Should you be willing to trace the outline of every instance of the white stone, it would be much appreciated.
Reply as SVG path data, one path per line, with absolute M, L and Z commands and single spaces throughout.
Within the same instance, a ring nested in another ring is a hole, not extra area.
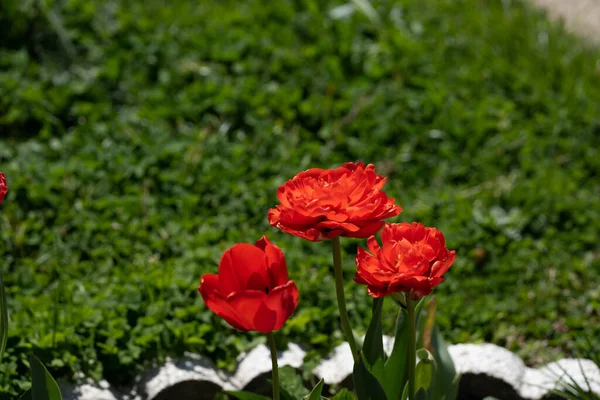
M 266 346 L 261 344 L 243 356 L 234 374 L 224 385 L 225 390 L 241 390 L 246 386 L 254 379 L 262 374 L 267 373 L 272 371 L 272 365 L 270 351 Z M 299 368 L 302 366 L 304 357 L 306 353 L 301 347 L 293 343 L 289 343 L 287 349 L 282 352 L 278 352 L 277 358 L 279 367 L 288 366 Z
M 509 384 L 518 391 L 521 386 L 523 377 L 526 371 L 526 367 L 521 359 L 515 354 L 497 345 L 485 343 L 486 344 L 460 344 L 449 346 L 448 351 L 454 362 L 456 370 L 460 373 L 481 374 L 502 380 Z
M 354 363 L 351 350 L 348 343 L 346 341 L 334 348 L 333 352 L 316 367 L 312 372 L 318 378 L 324 379 L 325 383 L 330 385 L 335 384 L 339 384 L 352 374 Z
M 151 372 L 145 375 L 149 378 L 142 379 L 140 384 L 142 393 L 144 393 L 143 398 L 147 398 L 151 399 L 167 388 L 186 381 L 204 381 L 211 382 L 222 387 L 225 386 L 226 375 L 219 371 L 209 360 L 197 355 L 186 354 L 185 358 L 175 361 L 168 359 L 164 365 L 157 370 Z
M 345 342 L 334 348 L 334 349 L 327 358 L 322 361 L 320 365 L 313 369 L 313 374 L 319 378 L 323 378 L 326 384 L 339 384 L 351 375 L 353 371 L 354 362 L 350 348 L 347 342 Z M 393 348 L 394 341 L 394 337 L 383 335 L 383 342 L 384 352 L 389 356 Z M 360 340 L 364 342 L 364 335 Z
M 87 383 L 74 387 L 61 386 L 61 393 L 64 400 L 118 400 L 114 392 L 110 390 L 110 386 L 107 381 L 103 380 L 95 384 L 91 379 L 87 379 Z
M 600 368 L 593 361 L 585 359 L 563 359 L 556 362 L 551 363 L 539 369 L 528 368 L 523 379 L 523 383 L 519 391 L 521 396 L 526 399 L 539 399 L 552 390 L 562 388 L 571 381 L 586 390 L 591 391 L 600 396 Z
M 504 382 L 515 390 L 515 396 L 528 400 L 539 400 L 570 378 L 580 386 L 589 389 L 600 396 L 600 368 L 591 361 L 583 359 L 564 359 L 547 365 L 539 369 L 527 368 L 518 356 L 503 348 L 492 344 L 459 344 L 449 346 L 448 350 L 458 372 L 469 376 L 474 387 L 480 387 L 491 378 Z M 105 380 L 94 384 L 89 378 L 85 384 L 72 388 L 63 389 L 64 400 L 151 400 L 163 391 L 179 383 L 192 381 L 213 383 L 227 390 L 242 390 L 255 379 L 261 375 L 271 372 L 271 362 L 269 349 L 263 345 L 259 345 L 248 353 L 240 355 L 238 367 L 233 375 L 220 371 L 208 360 L 196 354 L 186 354 L 184 358 L 176 361 L 170 359 L 161 367 L 148 372 L 138 379 L 129 395 L 118 395 Z M 319 378 L 323 378 L 327 384 L 333 385 L 340 384 L 351 376 L 354 364 L 349 345 L 345 342 L 335 348 L 312 372 Z M 306 352 L 298 344 L 290 343 L 285 351 L 277 353 L 279 366 L 290 366 L 301 369 Z M 384 351 L 389 355 L 393 347 L 393 337 L 383 337 Z

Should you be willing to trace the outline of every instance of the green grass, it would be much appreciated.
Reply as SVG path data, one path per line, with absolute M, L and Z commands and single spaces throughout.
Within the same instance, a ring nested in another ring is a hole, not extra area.
M 517 352 L 529 363 L 538 364 L 573 352 L 574 337 L 600 337 L 600 246 L 600 139 L 598 67 L 599 52 L 517 1 L 447 0 L 372 1 L 381 22 L 357 12 L 335 20 L 330 12 L 342 2 L 313 0 L 257 1 L 24 1 L 11 0 L 0 4 L 0 168 L 7 175 L 11 189 L 0 209 L 0 256 L 9 299 L 10 331 L 7 353 L 0 367 L 0 391 L 8 399 L 27 388 L 27 360 L 33 350 L 57 378 L 71 378 L 76 370 L 119 386 L 155 360 L 189 351 L 204 354 L 229 369 L 238 353 L 265 339 L 261 335 L 236 333 L 205 308 L 195 289 L 202 273 L 215 272 L 221 253 L 236 242 L 257 240 L 264 232 L 286 252 L 289 268 L 301 291 L 300 307 L 276 339 L 298 341 L 311 349 L 310 362 L 340 342 L 328 243 L 308 243 L 270 228 L 265 216 L 276 203 L 276 188 L 299 171 L 312 167 L 332 167 L 353 159 L 372 163 L 389 178 L 387 191 L 405 210 L 395 221 L 418 220 L 445 232 L 449 248 L 457 249 L 457 260 L 436 292 L 440 327 L 449 342 L 493 342 Z M 371 312 L 365 288 L 352 283 L 354 251 L 360 240 L 343 240 L 348 308 L 356 330 L 364 332 Z M 386 309 L 385 328 L 390 330 L 394 320 L 392 307 Z

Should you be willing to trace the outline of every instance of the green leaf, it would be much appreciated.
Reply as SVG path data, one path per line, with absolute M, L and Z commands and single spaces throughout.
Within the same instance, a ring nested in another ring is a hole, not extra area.
M 285 391 L 287 395 L 295 399 L 300 398 L 305 395 L 306 391 L 302 378 L 298 373 L 296 369 L 290 366 L 284 366 L 279 368 L 279 377 L 280 389 L 282 393 Z
M 36 356 L 32 354 L 30 358 L 30 366 L 32 377 L 32 386 L 31 388 L 32 400 L 61 400 L 62 398 L 59 388 L 55 380 Z
M 240 400 L 272 400 L 268 397 L 249 392 L 243 391 L 226 391 L 225 393 L 236 398 Z
M 427 327 L 428 319 L 430 314 L 428 310 L 421 310 L 416 319 L 416 349 L 424 348 L 425 346 L 424 340 L 425 336 L 425 331 Z M 424 297 L 422 301 L 425 299 Z
M 395 339 L 392 351 L 384 367 L 384 376 L 383 383 L 384 389 L 388 398 L 393 399 L 397 398 L 402 391 L 407 381 L 407 354 L 406 343 L 408 343 L 408 315 L 405 309 L 400 309 L 397 320 Z
M 459 386 L 460 384 L 461 374 L 457 374 L 452 382 L 452 387 L 450 392 L 445 396 L 446 400 L 454 400 L 458 398 Z
M 383 347 L 382 330 L 382 310 L 385 297 L 373 299 L 372 313 L 372 317 L 368 328 L 365 337 L 362 350 L 362 354 L 369 365 L 374 365 L 379 358 L 385 361 L 385 355 Z
M 281 400 L 297 400 L 301 398 L 301 396 L 295 396 L 291 393 L 284 387 L 280 386 L 280 396 Z
M 402 400 L 407 400 L 408 398 L 408 381 L 407 381 L 402 392 L 401 399 Z
M 356 393 L 359 400 L 386 400 L 387 398 L 385 393 L 378 380 L 371 374 L 362 360 L 360 360 L 354 364 L 353 379 Z
M 415 375 L 415 387 L 417 390 L 421 388 L 426 390 L 430 390 L 435 379 L 434 378 L 436 369 L 435 366 L 435 361 L 433 356 L 430 352 L 425 349 L 420 349 L 417 353 L 419 360 L 416 366 Z
M 329 399 L 332 400 L 355 400 L 356 398 L 352 393 L 345 388 Z
M 458 382 L 454 382 L 457 377 L 456 370 L 452 359 L 448 351 L 448 347 L 441 335 L 437 326 L 434 326 L 432 331 L 431 340 L 431 345 L 437 368 L 436 377 L 436 395 L 439 396 L 445 395 L 447 400 L 453 400 L 457 397 Z
M 0 361 L 1 361 L 6 348 L 7 341 L 8 335 L 8 316 L 6 294 L 2 276 L 0 273 Z
M 424 388 L 420 388 L 415 395 L 415 400 L 428 400 L 428 396 L 427 392 Z
M 29 389 L 19 397 L 19 400 L 32 400 L 32 392 L 31 388 Z
M 311 391 L 308 396 L 306 396 L 302 399 L 313 400 L 319 400 L 321 399 L 321 395 L 324 383 L 324 379 L 321 379 L 317 384 Z
M 386 394 L 389 399 L 397 399 L 401 394 L 406 384 L 408 378 L 407 363 L 407 350 L 406 345 L 409 335 L 408 313 L 405 309 L 401 308 L 398 314 L 394 344 L 392 351 L 384 367 L 384 376 L 381 380 Z M 417 303 L 415 310 L 415 317 L 418 321 L 423 303 L 423 299 Z

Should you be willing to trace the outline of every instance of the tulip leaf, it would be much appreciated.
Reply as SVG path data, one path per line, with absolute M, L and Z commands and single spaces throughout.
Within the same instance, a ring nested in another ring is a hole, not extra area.
M 359 361 L 354 364 L 353 375 L 353 380 L 356 393 L 358 400 L 386 400 L 387 398 L 385 393 L 379 381 L 369 371 L 361 358 Z
M 321 379 L 317 384 L 311 391 L 308 396 L 306 396 L 302 399 L 311 400 L 319 400 L 321 399 L 321 395 L 324 384 L 324 379 Z
M 345 388 L 343 388 L 343 389 L 332 397 L 331 396 L 330 400 L 355 400 L 356 398 L 352 393 Z
M 407 400 L 408 398 L 408 390 L 409 384 L 408 386 L 408 381 L 407 381 L 402 392 L 401 399 L 402 400 Z
M 384 366 L 383 387 L 388 398 L 391 399 L 396 399 L 402 394 L 408 378 L 408 356 L 406 343 L 408 343 L 409 334 L 408 313 L 405 309 L 401 308 L 398 315 L 394 343 L 392 351 Z M 417 303 L 415 310 L 415 318 L 418 320 L 423 303 L 423 299 Z
M 385 297 L 373 299 L 372 316 L 363 344 L 362 353 L 369 365 L 374 365 L 379 358 L 385 361 L 385 355 L 383 347 L 382 328 L 382 310 Z
M 397 397 L 404 387 L 407 380 L 407 354 L 406 343 L 408 343 L 408 314 L 405 309 L 401 309 L 398 315 L 396 328 L 395 339 L 392 351 L 384 367 L 384 387 L 388 398 L 393 399 Z
M 415 375 L 415 388 L 422 388 L 433 393 L 433 389 L 434 385 L 436 368 L 434 356 L 426 349 L 419 349 L 417 355 L 419 360 L 416 366 Z
M 6 347 L 8 335 L 8 316 L 6 294 L 3 279 L 0 273 L 0 362 L 4 354 Z
M 249 392 L 245 391 L 226 391 L 225 393 L 236 398 L 240 400 L 272 400 L 268 397 Z
M 427 391 L 423 388 L 421 388 L 416 392 L 415 396 L 415 400 L 428 400 L 428 396 Z
M 456 375 L 456 376 L 452 382 L 452 386 L 450 391 L 446 394 L 446 400 L 454 400 L 458 398 L 459 387 L 460 385 L 461 374 L 460 373 Z
M 32 376 L 32 383 L 31 392 L 32 400 L 61 400 L 62 398 L 58 385 L 54 379 L 42 363 L 33 353 L 30 358 L 30 368 Z
M 428 310 L 422 310 L 416 318 L 416 348 L 418 349 L 426 347 L 425 338 L 427 334 L 428 325 L 430 313 Z
M 438 388 L 437 395 L 445 395 L 447 400 L 454 400 L 456 397 L 458 383 L 454 384 L 457 374 L 453 361 L 448 351 L 447 345 L 441 335 L 437 326 L 434 325 L 431 336 L 431 346 L 435 358 L 438 371 L 436 374 L 437 381 L 436 386 Z

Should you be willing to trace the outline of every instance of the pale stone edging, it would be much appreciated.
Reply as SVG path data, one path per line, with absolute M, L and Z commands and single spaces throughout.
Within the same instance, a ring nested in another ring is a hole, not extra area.
M 588 39 L 597 44 L 600 44 L 600 0 L 530 0 L 537 7 L 546 10 L 552 19 L 562 19 L 567 29 Z
M 160 400 L 176 399 L 182 400 L 203 398 L 198 394 L 211 398 L 219 390 L 265 390 L 265 377 L 270 376 L 271 366 L 269 351 L 265 345 L 259 345 L 247 354 L 242 354 L 238 359 L 239 364 L 234 374 L 228 374 L 216 368 L 212 362 L 197 354 L 188 354 L 181 360 L 169 360 L 162 366 L 149 371 L 138 378 L 131 388 L 125 392 L 116 391 L 105 381 L 96 384 L 91 381 L 75 387 L 63 386 L 63 399 L 68 400 Z M 481 344 L 459 344 L 449 346 L 449 351 L 458 371 L 463 374 L 459 398 L 482 398 L 489 395 L 501 399 L 530 400 L 551 398 L 551 391 L 568 375 L 583 387 L 588 387 L 600 396 L 600 368 L 591 361 L 583 359 L 563 359 L 538 369 L 528 368 L 518 356 L 499 346 L 485 343 Z M 327 385 L 342 385 L 349 381 L 353 365 L 352 357 L 347 342 L 335 347 L 328 358 L 324 359 L 313 371 L 316 376 L 324 379 Z M 291 343 L 278 357 L 280 366 L 288 365 L 300 369 L 306 352 L 297 344 Z M 393 338 L 386 337 L 383 344 L 387 353 L 392 350 Z

